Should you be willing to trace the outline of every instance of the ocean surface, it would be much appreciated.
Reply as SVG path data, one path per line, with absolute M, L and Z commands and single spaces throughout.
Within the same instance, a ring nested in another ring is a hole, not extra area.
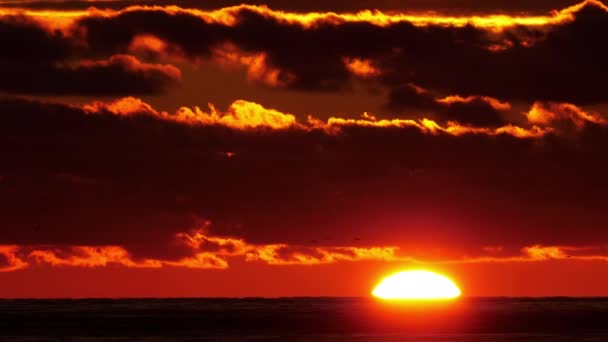
M 505 341 L 608 341 L 608 298 L 466 298 L 439 304 L 401 303 L 387 303 L 371 298 L 322 298 L 281 298 L 273 299 L 251 298 L 229 299 L 89 299 L 67 300 L 0 300 L 0 341 L 243 341 Z

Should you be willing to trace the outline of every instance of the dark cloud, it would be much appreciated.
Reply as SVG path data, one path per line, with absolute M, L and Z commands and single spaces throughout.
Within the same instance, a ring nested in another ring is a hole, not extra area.
M 62 66 L 46 64 L 33 65 L 29 64 L 20 69 L 11 65 L 0 71 L 0 90 L 11 93 L 45 95 L 88 95 L 99 96 L 133 94 L 159 94 L 177 83 L 181 76 L 179 69 L 168 65 L 159 65 L 143 63 L 133 57 L 126 55 L 116 55 L 106 60 L 78 62 L 73 66 Z
M 424 56 L 425 62 L 414 67 L 419 84 L 440 90 L 451 91 L 458 89 L 463 94 L 481 94 L 517 100 L 544 100 L 565 101 L 579 103 L 594 103 L 606 101 L 605 93 L 600 91 L 602 80 L 608 73 L 605 63 L 601 62 L 608 56 L 608 51 L 604 45 L 597 44 L 594 37 L 599 32 L 608 32 L 608 13 L 603 9 L 590 3 L 576 13 L 574 21 L 552 27 L 533 46 L 527 46 L 521 41 L 514 41 L 514 46 L 503 51 L 493 52 L 482 49 L 456 47 L 451 55 L 448 51 L 442 51 L 435 57 L 430 54 Z M 408 64 L 415 56 L 408 56 L 405 52 L 398 62 Z M 440 57 L 442 53 L 448 53 L 448 60 L 444 60 Z
M 488 98 L 478 97 L 471 97 L 467 98 L 457 97 L 448 97 L 444 99 L 439 98 L 437 94 L 433 94 L 412 84 L 398 87 L 392 90 L 389 96 L 388 108 L 393 111 L 398 112 L 405 110 L 409 110 L 411 112 L 428 113 L 435 118 L 443 122 L 450 121 L 456 121 L 463 124 L 485 127 L 496 127 L 505 124 L 506 122 L 501 112 L 509 108 L 507 104 L 503 104 L 504 109 L 495 107 L 497 106 L 492 103 L 498 100 Z
M 78 43 L 58 30 L 53 31 L 23 17 L 0 17 L 0 44 L 4 47 L 0 57 L 0 91 L 10 93 L 45 95 L 97 95 L 156 94 L 177 83 L 180 77 L 180 69 L 167 65 L 158 65 L 141 62 L 132 56 L 124 55 L 114 55 L 102 60 L 85 60 L 81 59 L 85 53 L 79 50 Z
M 121 53 L 138 34 L 152 34 L 166 41 L 191 58 L 210 58 L 215 48 L 230 42 L 245 53 L 263 53 L 269 70 L 278 70 L 281 86 L 303 90 L 332 91 L 348 88 L 352 76 L 344 62 L 345 58 L 369 59 L 380 67 L 380 81 L 395 92 L 411 82 L 442 94 L 485 95 L 507 100 L 532 101 L 538 100 L 575 102 L 581 104 L 602 102 L 607 100 L 601 86 L 602 81 L 608 73 L 604 61 L 608 55 L 606 48 L 595 41 L 596 34 L 608 31 L 608 13 L 596 3 L 589 2 L 575 13 L 573 21 L 565 20 L 554 25 L 506 28 L 502 33 L 468 25 L 462 27 L 431 24 L 420 27 L 405 21 L 387 26 L 379 26 L 369 22 L 343 22 L 319 21 L 310 28 L 297 23 L 288 23 L 272 15 L 245 8 L 239 9 L 234 27 L 208 23 L 189 13 L 169 14 L 162 10 L 126 12 L 114 17 L 92 17 L 83 19 L 79 25 L 86 29 L 89 45 L 103 54 Z
M 456 121 L 465 124 L 470 124 L 475 126 L 488 127 L 495 127 L 505 124 L 505 120 L 500 112 L 500 110 L 492 106 L 488 101 L 481 98 L 474 98 L 469 101 L 463 102 L 454 102 L 445 104 L 443 107 L 437 110 L 438 116 L 444 120 L 449 121 Z
M 63 105 L 6 99 L 0 101 L 0 168 L 5 179 L 0 185 L 0 244 L 123 245 L 137 257 L 181 257 L 180 250 L 174 246 L 175 234 L 195 228 L 202 219 L 210 219 L 212 234 L 244 237 L 251 243 L 288 243 L 305 247 L 312 239 L 327 245 L 352 245 L 355 235 L 361 245 L 459 246 L 479 249 L 487 245 L 520 246 L 535 244 L 591 244 L 608 239 L 604 225 L 604 197 L 608 184 L 603 174 L 608 161 L 603 147 L 608 141 L 608 132 L 603 125 L 584 123 L 574 140 L 551 134 L 543 138 L 519 138 L 509 135 L 466 134 L 459 136 L 425 133 L 416 128 L 344 126 L 339 133 L 291 128 L 276 130 L 261 128 L 240 130 L 219 126 L 189 125 L 152 116 L 142 109 L 142 114 L 120 115 L 102 111 L 94 113 Z
M 4 16 L 0 18 L 0 43 L 3 47 L 3 51 L 0 55 L 0 63 L 8 67 L 13 67 L 16 65 L 28 65 L 45 64 L 57 61 L 69 57 L 73 48 L 69 39 L 59 32 L 50 32 L 42 27 L 34 21 L 22 16 Z
M 399 110 L 406 109 L 426 111 L 435 110 L 438 105 L 434 96 L 427 91 L 412 84 L 406 84 L 394 88 L 390 93 L 388 107 L 393 110 Z
M 538 26 L 512 26 L 498 32 L 473 25 L 451 26 L 432 23 L 418 27 L 409 22 L 398 22 L 384 27 L 369 21 L 350 21 L 331 17 L 317 21 L 311 26 L 281 18 L 282 14 L 265 9 L 239 8 L 232 11 L 236 21 L 233 26 L 205 20 L 196 13 L 185 11 L 171 13 L 165 9 L 135 9 L 108 16 L 89 15 L 79 20 L 68 34 L 38 27 L 29 20 L 3 17 L 0 41 L 7 46 L 16 46 L 15 50 L 6 54 L 3 69 L 6 91 L 38 94 L 45 93 L 74 94 L 127 94 L 160 93 L 176 79 L 156 69 L 134 71 L 117 63 L 103 64 L 109 70 L 101 72 L 101 63 L 95 68 L 66 68 L 82 58 L 101 60 L 129 52 L 133 40 L 140 35 L 153 35 L 170 47 L 166 53 L 195 61 L 201 59 L 217 59 L 217 51 L 227 44 L 234 45 L 233 62 L 249 65 L 250 73 L 258 73 L 252 79 L 271 86 L 310 91 L 334 91 L 348 89 L 356 76 L 348 68 L 344 60 L 355 59 L 371 61 L 379 70 L 368 82 L 380 82 L 394 94 L 389 105 L 398 105 L 400 93 L 407 84 L 413 83 L 441 95 L 488 96 L 509 101 L 551 101 L 590 104 L 608 101 L 601 85 L 608 72 L 606 65 L 608 50 L 593 37 L 608 31 L 608 14 L 601 4 L 590 1 L 573 13 L 574 19 Z M 62 83 L 51 81 L 59 79 L 68 83 L 62 91 Z M 473 112 L 484 110 L 478 102 Z M 22 37 L 27 44 L 13 44 Z M 88 84 L 81 85 L 85 79 L 92 79 Z M 122 84 L 115 88 L 109 84 Z

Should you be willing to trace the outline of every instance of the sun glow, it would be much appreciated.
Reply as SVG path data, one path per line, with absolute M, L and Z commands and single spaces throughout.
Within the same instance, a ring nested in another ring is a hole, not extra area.
M 442 275 L 433 272 L 422 270 L 414 270 L 396 273 L 385 278 L 376 286 L 372 292 L 373 296 L 383 299 L 396 300 L 431 300 L 452 299 L 460 296 L 461 292 L 457 285 L 450 279 Z

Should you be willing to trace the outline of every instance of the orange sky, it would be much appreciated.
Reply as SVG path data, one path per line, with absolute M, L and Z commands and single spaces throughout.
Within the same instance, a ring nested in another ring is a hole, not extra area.
M 118 267 L 92 268 L 58 268 L 44 267 L 0 274 L 2 295 L 9 298 L 57 297 L 204 297 L 211 296 L 229 297 L 240 296 L 367 296 L 383 276 L 409 267 L 408 263 L 396 263 L 364 262 L 321 265 L 312 267 L 282 266 L 266 266 L 262 264 L 245 264 L 237 262 L 228 270 L 190 270 L 181 268 L 151 269 L 130 269 Z M 464 296 L 603 296 L 608 282 L 604 276 L 605 262 L 548 261 L 535 263 L 468 264 L 464 265 L 429 267 L 429 269 L 441 271 L 456 281 L 462 290 Z

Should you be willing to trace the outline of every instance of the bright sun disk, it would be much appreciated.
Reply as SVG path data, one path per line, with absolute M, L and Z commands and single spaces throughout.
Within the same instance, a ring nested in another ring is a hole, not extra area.
M 461 296 L 461 292 L 457 285 L 451 280 L 445 276 L 433 272 L 422 270 L 413 270 L 396 273 L 383 279 L 372 291 L 373 296 L 383 299 L 391 299 L 428 300 L 451 299 Z

